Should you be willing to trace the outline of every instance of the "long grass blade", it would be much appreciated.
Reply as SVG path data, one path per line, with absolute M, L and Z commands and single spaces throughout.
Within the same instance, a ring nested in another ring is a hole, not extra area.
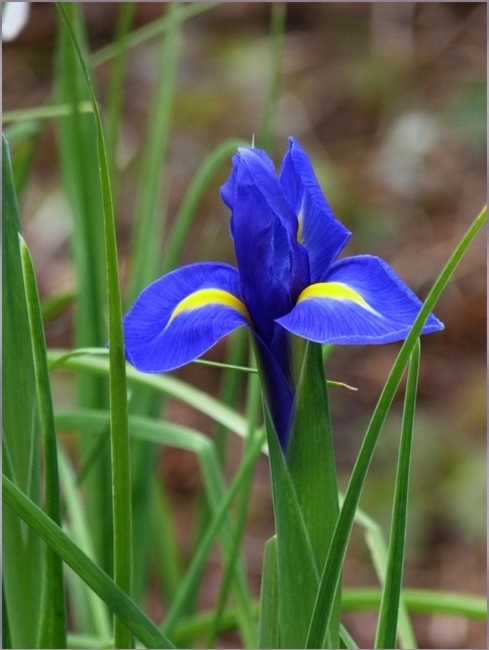
M 77 476 L 66 453 L 60 445 L 58 455 L 60 478 L 66 509 L 69 514 L 69 533 L 71 538 L 84 553 L 91 559 L 95 561 L 95 551 L 86 515 L 85 505 L 82 500 L 77 484 Z M 72 572 L 67 572 L 68 587 L 71 585 L 71 613 L 78 628 L 86 633 L 94 634 L 102 638 L 110 638 L 111 634 L 110 616 L 105 606 L 91 589 Z
M 47 515 L 60 527 L 61 523 L 61 507 L 57 455 L 57 446 L 48 367 L 46 357 L 46 346 L 38 291 L 34 268 L 29 251 L 23 239 L 19 235 L 23 277 L 33 355 L 36 390 L 40 421 L 43 459 L 44 506 Z M 46 546 L 38 644 L 40 648 L 62 648 L 66 646 L 66 610 L 62 564 L 61 559 L 50 547 Z
M 161 18 L 150 23 L 128 34 L 125 40 L 125 47 L 129 49 L 141 44 L 153 38 L 170 29 L 171 23 L 169 16 L 166 15 Z M 188 20 L 214 8 L 219 6 L 220 2 L 195 2 L 182 6 L 180 17 L 182 21 Z M 111 43 L 92 55 L 90 59 L 90 64 L 93 69 L 117 56 L 118 48 L 116 44 Z
M 338 583 L 355 514 L 371 460 L 387 414 L 411 354 L 425 322 L 462 258 L 487 219 L 487 206 L 476 218 L 462 239 L 435 283 L 417 317 L 400 351 L 385 385 L 369 425 L 350 479 L 323 573 L 307 639 L 306 648 L 324 648 L 329 623 L 333 609 L 335 592 Z
M 280 594 L 278 611 L 279 617 L 279 633 L 281 644 L 284 648 L 303 648 L 306 639 L 309 621 L 313 611 L 315 595 L 319 584 L 319 577 L 313 549 L 293 483 L 279 444 L 278 439 L 265 402 L 265 412 L 270 464 L 277 544 L 278 589 Z
M 253 474 L 248 474 L 248 482 L 244 484 L 238 509 L 237 521 L 230 549 L 229 557 L 227 559 L 223 578 L 215 610 L 215 615 L 212 627 L 207 640 L 207 647 L 212 648 L 218 635 L 218 631 L 228 595 L 235 573 L 235 569 L 239 555 L 246 524 Z M 257 434 L 257 428 L 261 402 L 260 384 L 256 375 L 250 375 L 248 383 L 248 397 L 246 417 L 248 424 L 248 431 L 245 441 L 244 454 L 245 458 L 248 450 L 253 444 L 254 438 Z
M 247 424 L 243 416 L 206 393 L 170 375 L 155 375 L 142 373 L 127 365 L 126 372 L 128 382 L 135 385 L 143 385 L 181 401 L 189 405 L 212 418 L 213 420 L 222 424 L 242 437 L 246 436 Z M 51 363 L 55 363 L 64 368 L 85 371 L 101 375 L 109 375 L 109 364 L 107 359 L 102 357 L 71 356 L 68 350 L 48 350 L 48 358 Z
M 165 212 L 161 204 L 161 197 L 163 173 L 167 157 L 171 127 L 179 53 L 181 22 L 180 18 L 181 10 L 178 3 L 164 3 L 169 23 L 162 43 L 154 99 L 146 136 L 135 216 L 135 227 L 133 248 L 130 258 L 130 272 L 127 296 L 130 304 L 134 301 L 143 288 L 156 279 L 159 268 L 159 257 L 164 232 Z
M 225 558 L 229 562 L 234 527 L 229 517 L 228 510 L 218 513 L 227 492 L 214 444 L 208 437 L 188 428 L 142 416 L 132 415 L 129 420 L 131 438 L 147 442 L 168 445 L 194 452 L 198 457 L 204 482 L 206 496 L 213 514 L 213 519 L 205 533 L 207 536 L 195 556 L 178 593 L 169 611 L 171 630 L 185 612 L 187 603 L 197 589 L 203 564 L 224 516 L 223 530 L 221 544 Z M 56 413 L 56 424 L 59 430 L 78 430 L 86 434 L 95 435 L 102 435 L 108 422 L 108 413 L 103 411 L 90 411 L 86 409 L 81 411 Z M 254 642 L 254 618 L 251 609 L 251 602 L 241 562 L 236 562 L 235 579 L 233 586 L 233 595 L 237 606 L 239 627 L 247 646 L 252 646 Z M 243 463 L 249 468 L 240 476 L 238 485 L 228 490 L 242 490 L 249 478 L 248 474 L 252 469 L 252 459 L 256 460 L 258 453 L 257 449 L 263 445 L 264 433 L 259 433 L 255 449 L 255 440 Z M 232 502 L 228 502 L 228 509 Z
M 381 585 L 385 583 L 387 572 L 388 552 L 388 548 L 383 531 L 380 525 L 358 507 L 355 518 L 357 524 L 364 528 L 364 534 L 366 543 L 369 549 L 373 565 Z M 406 605 L 401 593 L 398 616 L 398 632 L 400 647 L 405 648 L 417 648 L 417 643 Z
M 110 390 L 112 485 L 114 528 L 114 576 L 116 584 L 127 594 L 131 594 L 132 566 L 131 491 L 128 425 L 124 348 L 122 326 L 122 310 L 119 283 L 115 223 L 111 193 L 110 178 L 100 114 L 93 86 L 81 51 L 79 47 L 68 16 L 62 3 L 56 4 L 63 17 L 89 89 L 95 118 L 104 222 L 105 248 L 107 271 L 107 294 L 109 321 L 109 357 L 110 367 L 109 386 Z M 127 648 L 133 647 L 132 635 L 121 620 L 116 618 L 114 622 L 116 647 Z
M 40 460 L 39 452 L 40 438 L 32 348 L 24 289 L 18 237 L 21 228 L 18 204 L 15 192 L 7 140 L 2 136 L 2 204 L 3 226 L 2 250 L 3 264 L 2 286 L 3 296 L 3 324 L 2 333 L 3 355 L 3 390 L 2 395 L 3 417 L 3 429 L 2 444 L 4 473 L 31 499 L 39 505 L 41 501 Z M 43 563 L 42 544 L 36 534 L 22 523 L 10 510 L 4 510 L 2 528 L 3 554 L 8 560 L 3 563 L 3 584 L 4 606 L 6 610 L 12 647 L 19 648 L 30 648 L 36 645 L 39 618 Z
M 483 621 L 487 620 L 487 600 L 485 596 L 474 596 L 474 594 L 420 589 L 404 588 L 402 592 L 402 598 L 409 612 L 418 614 L 431 615 L 437 614 L 442 615 L 460 617 Z M 343 597 L 343 612 L 368 611 L 377 611 L 380 605 L 383 592 L 377 588 L 349 588 L 344 590 Z
M 397 472 L 395 485 L 394 500 L 388 556 L 387 570 L 379 616 L 375 644 L 375 648 L 395 648 L 398 625 L 398 617 L 402 583 L 407 516 L 408 492 L 413 430 L 420 355 L 420 345 L 418 341 L 411 356 L 408 374 Z
M 320 344 L 309 342 L 293 337 L 292 350 L 299 348 L 296 353 L 302 360 L 302 367 L 296 390 L 295 412 L 290 441 L 286 451 L 287 467 L 291 476 L 311 543 L 319 573 L 323 568 L 339 512 L 338 492 L 328 394 Z M 340 612 L 340 589 L 337 598 L 336 614 L 330 626 L 330 647 L 337 647 Z
M 74 342 L 77 347 L 90 346 L 104 346 L 107 340 L 106 325 L 106 275 L 104 253 L 104 229 L 102 215 L 103 208 L 101 194 L 96 146 L 97 137 L 89 91 L 63 18 L 58 13 L 58 37 L 56 61 L 56 96 L 58 101 L 70 109 L 67 114 L 62 114 L 56 122 L 59 159 L 62 182 L 68 200 L 71 231 L 70 245 L 73 257 L 76 292 L 73 332 Z M 98 457 L 86 485 L 87 513 L 93 533 L 98 563 L 110 574 L 113 569 L 113 536 L 110 451 L 108 445 Z M 89 408 L 107 408 L 109 403 L 107 384 L 104 380 L 80 374 L 76 378 L 76 400 L 79 405 Z M 86 37 L 81 3 L 66 3 L 62 6 L 70 19 L 82 52 L 87 53 Z M 82 442 L 80 451 L 83 462 L 90 451 Z M 81 107 L 89 107 L 89 114 L 81 111 Z
M 169 640 L 113 581 L 89 558 L 78 547 L 48 516 L 29 499 L 4 475 L 2 484 L 3 490 L 3 501 L 10 508 L 30 526 L 89 586 L 110 608 L 120 619 L 124 620 L 137 638 L 148 648 L 174 648 Z
M 264 554 L 260 598 L 260 608 L 258 632 L 258 648 L 267 649 L 280 648 L 279 630 L 278 621 L 278 608 L 279 596 L 277 566 L 277 542 L 276 535 L 266 542 Z

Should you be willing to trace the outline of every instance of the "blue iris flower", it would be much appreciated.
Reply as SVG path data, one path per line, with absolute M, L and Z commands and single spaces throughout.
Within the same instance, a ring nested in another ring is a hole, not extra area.
M 290 333 L 314 342 L 338 344 L 377 344 L 398 341 L 406 337 L 422 304 L 385 261 L 365 254 L 335 261 L 352 234 L 335 218 L 320 188 L 308 156 L 294 138 L 289 138 L 289 147 L 277 178 L 273 163 L 265 152 L 255 148 L 240 148 L 234 158 L 230 177 L 221 189 L 221 197 L 232 212 L 230 230 L 235 248 L 238 269 L 224 263 L 195 263 L 171 272 L 153 283 L 142 292 L 123 321 L 127 360 L 140 371 L 154 373 L 171 371 L 199 357 L 225 335 L 243 325 L 251 330 L 271 415 L 283 450 L 287 448 L 293 411 L 294 389 L 290 345 Z M 434 315 L 430 315 L 421 333 L 428 333 L 443 329 L 443 325 Z

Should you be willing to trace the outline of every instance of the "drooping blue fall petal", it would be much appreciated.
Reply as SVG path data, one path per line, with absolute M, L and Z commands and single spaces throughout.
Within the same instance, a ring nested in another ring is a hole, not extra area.
M 278 323 L 291 332 L 310 340 L 322 343 L 351 344 L 387 343 L 405 339 L 422 305 L 421 301 L 414 294 L 400 279 L 388 264 L 374 256 L 358 256 L 345 259 L 334 264 L 325 275 L 321 282 L 310 285 L 301 294 L 294 309 L 286 316 L 278 319 Z M 431 314 L 421 332 L 425 334 L 443 329 L 442 323 Z
M 309 283 L 308 261 L 306 252 L 296 239 L 297 218 L 281 190 L 271 162 L 264 152 L 253 149 L 240 149 L 233 159 L 233 169 L 230 177 L 221 190 L 222 198 L 232 210 L 231 231 L 234 242 L 240 278 L 241 293 L 258 333 L 266 344 L 270 343 L 274 333 L 274 320 L 289 312 L 301 290 Z
M 124 331 L 126 355 L 129 362 L 138 370 L 149 373 L 166 372 L 181 366 L 199 357 L 225 335 L 242 325 L 251 326 L 249 313 L 240 296 L 239 277 L 236 269 L 226 264 L 208 263 L 197 263 L 174 271 L 154 282 L 141 293 L 124 320 Z
M 312 283 L 317 282 L 334 261 L 349 239 L 351 234 L 334 216 L 332 211 L 321 190 L 310 161 L 307 155 L 297 141 L 293 138 L 289 138 L 289 149 L 284 158 L 280 174 L 280 183 L 282 190 L 298 217 L 298 225 L 297 238 L 307 251 L 309 259 L 310 273 L 310 279 Z

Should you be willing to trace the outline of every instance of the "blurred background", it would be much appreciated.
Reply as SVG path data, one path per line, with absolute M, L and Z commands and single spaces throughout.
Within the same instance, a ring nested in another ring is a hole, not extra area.
M 271 155 L 279 165 L 290 135 L 297 137 L 310 156 L 321 185 L 335 214 L 354 233 L 344 255 L 368 253 L 382 256 L 420 297 L 424 298 L 461 237 L 486 201 L 486 3 L 405 3 L 286 3 L 286 24 L 280 86 Z M 405 586 L 486 593 L 486 241 L 479 235 L 435 309 L 446 330 L 424 338 L 412 470 Z M 161 208 L 170 226 L 190 181 L 204 157 L 224 139 L 235 135 L 249 140 L 261 132 L 270 71 L 270 3 L 227 2 L 186 22 L 179 49 L 178 76 L 168 160 L 162 181 Z M 25 235 L 32 252 L 43 298 L 74 289 L 70 252 L 68 207 L 59 176 L 55 128 L 49 122 L 35 143 L 21 197 Z M 358 387 L 358 392 L 331 390 L 330 397 L 341 487 L 346 484 L 368 421 L 399 348 L 395 345 L 338 347 L 327 363 L 327 377 Z M 116 204 L 121 272 L 124 277 L 133 222 L 142 145 L 150 135 L 147 130 L 158 67 L 159 41 L 152 39 L 132 49 L 127 60 L 123 112 L 119 133 Z M 53 103 L 56 15 L 53 3 L 32 3 L 29 21 L 19 37 L 3 47 L 3 112 Z M 205 194 L 181 261 L 216 260 L 234 263 L 234 253 L 228 234 L 228 212 L 218 196 L 231 167 L 226 164 Z M 192 454 L 167 448 L 158 465 L 170 495 L 183 551 L 190 551 L 202 486 L 197 461 Z M 388 531 L 403 398 L 400 390 L 377 448 L 361 506 Z M 267 459 L 263 457 L 257 465 L 244 548 L 252 589 L 258 595 L 264 542 L 274 533 Z M 485 624 L 456 618 L 413 616 L 420 647 L 486 648 Z M 91 53 L 113 41 L 119 3 L 82 3 Z M 362 530 L 355 529 L 345 571 L 345 585 L 356 586 L 377 585 Z M 66 308 L 46 325 L 49 346 L 72 347 L 72 308 Z M 191 365 L 177 373 L 185 380 L 217 395 L 221 389 L 219 369 Z M 178 403 L 167 406 L 166 417 L 214 435 L 213 422 Z M 376 615 L 368 613 L 348 616 L 344 620 L 357 642 L 368 648 L 375 630 Z M 221 576 L 218 551 L 214 551 L 201 601 L 203 607 L 213 604 Z M 136 3 L 134 29 L 163 16 L 166 3 Z M 67 406 L 74 400 L 70 380 L 53 375 L 57 404 Z M 111 65 L 99 65 L 94 73 L 99 99 L 103 107 Z M 242 441 L 233 439 L 228 470 L 231 476 L 240 459 Z M 163 606 L 156 592 L 148 596 L 147 610 L 158 620 Z M 229 341 L 223 340 L 206 356 L 223 361 Z M 223 647 L 233 647 L 234 637 L 223 637 Z

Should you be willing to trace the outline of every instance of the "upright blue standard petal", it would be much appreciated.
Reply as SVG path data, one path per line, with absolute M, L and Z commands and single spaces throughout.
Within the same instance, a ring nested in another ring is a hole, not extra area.
M 290 348 L 290 333 L 315 342 L 345 344 L 389 343 L 406 337 L 421 307 L 421 302 L 384 261 L 373 256 L 359 256 L 335 261 L 352 235 L 335 217 L 320 188 L 308 156 L 296 140 L 291 138 L 278 178 L 272 162 L 266 152 L 253 148 L 240 148 L 234 157 L 231 174 L 221 190 L 221 197 L 231 211 L 230 233 L 234 243 L 238 269 L 219 263 L 203 263 L 186 266 L 159 279 L 143 291 L 124 320 L 126 358 L 138 369 L 145 372 L 166 372 L 194 360 L 227 334 L 240 326 L 248 326 L 254 338 L 263 389 L 282 448 L 286 450 L 291 430 L 295 389 Z M 443 329 L 443 324 L 431 314 L 422 332 L 428 333 Z

